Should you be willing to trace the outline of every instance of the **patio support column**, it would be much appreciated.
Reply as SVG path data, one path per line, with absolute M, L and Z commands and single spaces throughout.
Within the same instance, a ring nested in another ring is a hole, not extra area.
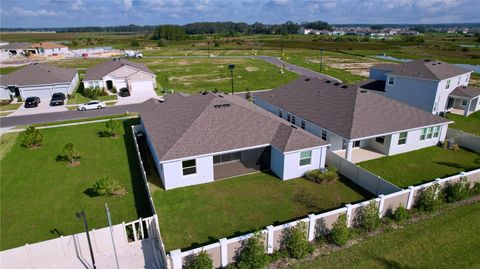
M 226 267 L 228 264 L 228 246 L 227 239 L 225 238 L 223 238 L 219 240 L 220 244 L 221 260 L 221 265 L 222 267 Z
M 175 250 L 170 252 L 170 253 L 172 260 L 173 269 L 182 269 L 183 267 L 181 255 L 181 250 L 179 249 Z
M 345 153 L 345 158 L 346 160 L 351 161 L 352 157 L 353 142 L 352 141 L 348 141 Z
M 471 101 L 473 100 L 469 99 L 465 108 L 464 112 L 464 116 L 468 116 L 468 114 L 471 103 Z

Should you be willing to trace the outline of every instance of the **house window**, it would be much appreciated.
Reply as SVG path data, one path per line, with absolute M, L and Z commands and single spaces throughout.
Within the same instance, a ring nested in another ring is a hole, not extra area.
M 382 137 L 377 137 L 376 136 L 375 141 L 381 144 L 384 144 L 385 138 L 385 136 L 380 136 Z
M 435 102 L 434 105 L 433 111 L 436 112 L 437 110 L 437 108 L 438 102 Z
M 467 100 L 463 99 L 462 102 L 461 106 L 462 105 L 464 108 L 467 104 Z
M 184 176 L 194 174 L 196 173 L 196 161 L 197 160 L 194 159 L 190 160 L 182 161 L 182 166 L 183 174 Z
M 431 139 L 432 138 L 432 134 L 433 128 L 431 127 L 429 128 L 427 128 L 426 133 L 426 137 L 427 139 Z
M 290 122 L 291 120 L 291 115 L 287 113 L 287 121 Z
M 301 120 L 301 128 L 304 129 L 305 129 L 305 121 L 303 120 Z
M 321 138 L 326 141 L 327 141 L 327 132 L 324 130 L 322 130 L 321 134 Z
M 420 140 L 425 140 L 426 134 L 426 129 L 428 128 L 423 128 L 421 131 Z
M 439 136 L 440 127 L 439 126 L 435 126 L 433 130 L 433 137 L 436 138 Z
M 281 118 L 283 118 L 283 114 L 282 110 L 279 110 L 278 116 Z
M 304 152 L 300 152 L 300 160 L 299 165 L 302 166 L 308 165 L 311 164 L 311 151 L 302 151 Z
M 389 76 L 388 79 L 388 85 L 394 85 L 395 81 L 395 77 Z
M 446 89 L 449 89 L 450 87 L 451 80 L 447 80 L 446 87 Z
M 296 120 L 296 118 L 293 114 L 292 116 L 292 120 L 291 123 L 294 124 L 295 124 Z
M 408 132 L 401 132 L 399 136 L 398 145 L 401 145 L 406 144 L 407 140 L 407 136 Z

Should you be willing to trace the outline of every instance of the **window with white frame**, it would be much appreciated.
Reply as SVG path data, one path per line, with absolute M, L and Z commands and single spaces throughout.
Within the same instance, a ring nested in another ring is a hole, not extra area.
M 388 85 L 394 85 L 395 81 L 395 77 L 391 76 L 389 76 L 388 79 Z
M 451 80 L 447 80 L 446 87 L 446 89 L 449 89 L 450 87 Z
M 425 140 L 426 136 L 426 129 L 428 128 L 423 128 L 421 131 L 420 140 Z
M 296 120 L 296 118 L 293 114 L 292 117 L 291 123 L 294 124 L 295 124 Z
M 282 110 L 279 109 L 278 116 L 281 118 L 283 118 L 283 114 Z
M 311 164 L 311 156 L 312 152 L 310 151 L 302 151 L 304 152 L 300 152 L 300 158 L 299 165 L 302 166 L 308 165 Z
M 324 130 L 322 130 L 321 133 L 321 138 L 326 141 L 327 141 L 327 132 Z
M 440 126 L 435 126 L 433 130 L 433 137 L 435 138 L 439 137 L 440 130 Z
M 305 121 L 303 120 L 301 120 L 301 128 L 304 129 L 305 129 Z
M 290 122 L 291 120 L 291 116 L 288 112 L 287 114 L 287 121 Z
M 433 128 L 434 127 L 429 127 L 431 128 L 427 128 L 426 133 L 426 139 L 430 139 L 432 138 Z
M 398 145 L 401 145 L 406 144 L 407 140 L 407 138 L 408 132 L 401 132 L 399 135 Z
M 196 174 L 196 161 L 197 160 L 194 159 L 190 160 L 182 161 L 182 168 L 183 174 L 184 176 L 194 174 Z
M 375 140 L 377 143 L 384 144 L 385 138 L 385 136 L 379 136 L 381 137 L 376 137 Z
M 461 106 L 462 105 L 464 108 L 466 106 L 468 102 L 466 101 L 468 100 L 463 99 L 462 102 Z

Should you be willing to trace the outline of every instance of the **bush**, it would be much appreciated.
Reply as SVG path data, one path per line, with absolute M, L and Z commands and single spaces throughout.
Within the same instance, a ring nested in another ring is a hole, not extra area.
M 201 251 L 201 252 L 194 256 L 193 260 L 185 267 L 188 269 L 209 269 L 213 268 L 213 262 L 209 255 L 204 251 Z
M 127 192 L 127 191 L 118 181 L 109 179 L 104 177 L 95 182 L 92 189 L 95 194 L 99 196 L 124 196 Z
M 66 161 L 68 162 L 70 166 L 77 166 L 81 163 L 79 161 L 81 157 L 80 153 L 76 150 L 74 144 L 72 143 L 67 143 L 62 150 L 62 153 L 60 154 L 58 159 L 61 160 Z
M 398 206 L 400 207 L 397 207 L 391 216 L 392 219 L 398 222 L 403 222 L 409 219 L 410 219 L 411 215 L 409 211 L 404 207 L 402 206 Z
M 329 241 L 339 246 L 343 246 L 347 243 L 349 239 L 351 234 L 349 229 L 347 225 L 347 218 L 346 214 L 341 214 L 333 225 L 333 226 L 328 236 Z
M 480 194 L 480 182 L 475 182 L 471 188 L 470 190 L 470 194 L 473 196 L 475 196 Z
M 415 203 L 415 208 L 421 211 L 429 212 L 433 211 L 438 208 L 441 203 L 441 199 L 436 197 L 437 196 L 436 194 L 440 187 L 438 184 L 436 184 L 421 190 L 417 197 Z
M 135 39 L 131 41 L 131 46 L 136 47 L 140 46 L 140 44 L 138 40 Z
M 166 47 L 167 45 L 167 40 L 165 39 L 160 39 L 158 43 L 158 47 Z
M 309 180 L 313 182 L 322 184 L 325 183 L 330 183 L 335 182 L 339 180 L 339 174 L 338 174 L 336 169 L 335 168 L 331 168 L 326 172 L 322 172 L 319 170 L 312 170 L 305 173 L 305 177 Z
M 119 121 L 116 121 L 112 119 L 109 119 L 105 124 L 105 128 L 104 130 L 99 132 L 100 136 L 103 137 L 117 137 L 119 131 L 118 130 L 120 126 L 120 125 Z
M 20 94 L 17 98 L 18 103 L 19 102 L 23 102 L 23 99 L 21 95 Z
M 308 242 L 307 233 L 307 228 L 305 222 L 299 222 L 297 225 L 288 229 L 284 241 L 284 247 L 289 257 L 297 259 L 303 259 L 306 255 L 310 254 L 314 251 L 314 247 Z
M 88 98 L 93 99 L 98 99 L 96 98 L 100 96 L 104 96 L 108 95 L 107 91 L 104 89 L 103 88 L 101 89 L 97 87 L 95 88 L 88 88 L 83 90 L 83 95 Z
M 451 183 L 447 183 L 444 189 L 443 190 L 444 197 L 447 203 L 448 202 L 454 202 L 462 200 L 467 198 L 469 194 L 470 190 L 469 189 L 469 185 L 467 182 L 467 178 L 465 177 L 461 177 L 457 182 Z
M 111 92 L 115 94 L 116 92 L 117 94 L 117 90 L 115 86 L 113 88 L 112 86 Z
M 29 126 L 26 130 L 24 134 L 24 137 L 22 143 L 23 146 L 31 149 L 36 148 L 42 145 L 44 140 L 44 137 L 42 133 L 37 129 L 33 126 Z
M 236 264 L 239 269 L 264 268 L 266 268 L 269 263 L 269 258 L 265 251 L 264 239 L 262 233 L 256 233 L 248 239 L 238 255 Z
M 361 221 L 360 225 L 363 230 L 370 232 L 376 229 L 380 225 L 381 221 L 380 217 L 379 216 L 379 209 L 375 202 L 370 202 L 367 206 L 363 208 L 361 216 Z

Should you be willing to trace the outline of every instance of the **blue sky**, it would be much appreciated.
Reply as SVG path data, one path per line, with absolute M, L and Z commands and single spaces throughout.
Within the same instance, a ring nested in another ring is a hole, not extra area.
M 142 25 L 175 24 L 182 24 L 201 21 L 231 21 L 252 23 L 258 21 L 264 23 L 280 23 L 290 20 L 297 22 L 321 20 L 334 24 L 353 23 L 444 23 L 467 22 L 480 22 L 480 0 L 0 0 L 0 19 L 1 27 L 50 27 L 73 26 L 101 26 L 135 24 Z

